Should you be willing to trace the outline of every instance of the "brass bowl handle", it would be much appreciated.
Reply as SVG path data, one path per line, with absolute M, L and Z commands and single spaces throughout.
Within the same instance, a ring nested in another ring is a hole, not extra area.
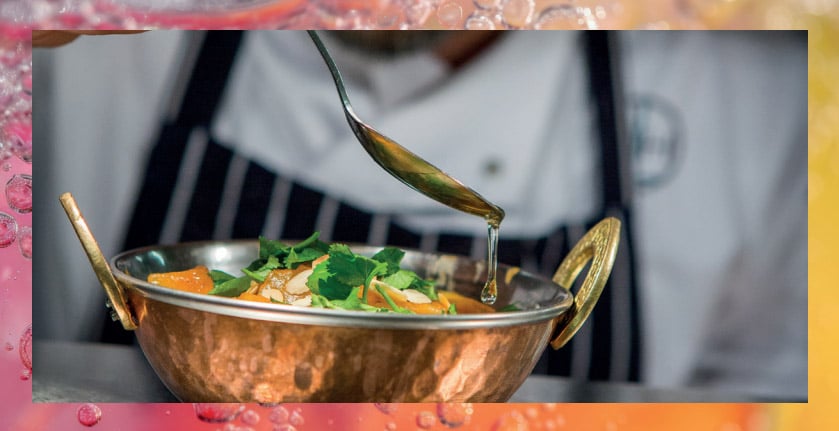
M 560 332 L 550 343 L 554 349 L 558 349 L 565 345 L 576 333 L 588 317 L 599 298 L 611 272 L 614 262 L 620 238 L 620 221 L 612 217 L 608 217 L 600 222 L 587 232 L 583 238 L 578 242 L 562 262 L 553 277 L 553 281 L 569 291 L 577 277 L 588 262 L 592 261 L 587 275 L 575 297 L 573 306 L 564 314 L 559 323 Z
M 120 321 L 125 330 L 134 330 L 138 327 L 132 318 L 121 286 L 114 277 L 109 265 L 82 214 L 73 196 L 69 193 L 65 193 L 60 196 L 60 201 L 85 251 L 97 277 L 105 290 L 112 318 Z

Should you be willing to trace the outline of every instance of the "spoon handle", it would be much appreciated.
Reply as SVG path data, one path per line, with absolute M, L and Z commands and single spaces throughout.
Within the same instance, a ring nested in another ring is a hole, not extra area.
M 339 95 L 340 100 L 345 108 L 351 111 L 352 109 L 343 83 L 343 79 L 335 63 L 316 31 L 312 30 L 307 30 L 308 34 L 314 43 L 318 51 L 325 62 L 334 82 Z

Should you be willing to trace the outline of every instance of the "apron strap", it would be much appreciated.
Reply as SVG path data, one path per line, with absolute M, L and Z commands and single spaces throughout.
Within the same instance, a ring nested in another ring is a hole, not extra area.
M 212 121 L 243 37 L 242 31 L 205 31 L 201 41 L 189 45 L 184 62 L 189 75 L 182 75 L 178 80 L 179 86 L 173 90 L 172 111 L 160 131 L 147 161 L 145 173 L 124 240 L 123 249 L 127 250 L 158 242 L 166 226 L 166 220 L 175 192 L 172 185 L 177 183 L 179 168 L 187 154 L 189 144 L 201 139 L 201 134 L 195 130 L 205 130 Z M 108 315 L 102 330 L 101 341 L 110 343 L 129 344 L 134 343 L 134 336 L 110 320 Z M 187 67 L 190 59 L 194 59 L 191 70 Z
M 611 277 L 604 291 L 609 293 L 601 297 L 592 319 L 600 337 L 611 337 L 611 343 L 601 343 L 610 351 L 598 351 L 596 342 L 591 355 L 593 361 L 592 370 L 602 370 L 596 375 L 588 375 L 593 380 L 625 380 L 638 381 L 640 377 L 641 345 L 638 292 L 636 274 L 631 205 L 632 179 L 630 164 L 631 153 L 625 127 L 623 94 L 617 34 L 609 31 L 585 32 L 584 40 L 586 60 L 588 67 L 591 99 L 596 108 L 595 124 L 601 150 L 602 204 L 602 217 L 613 216 L 622 220 L 621 241 Z M 602 375 L 605 370 L 609 371 L 608 375 Z
M 236 57 L 237 52 L 243 38 L 243 32 L 239 30 L 206 31 L 197 58 L 192 69 L 191 75 L 183 92 L 183 98 L 173 123 L 184 126 L 209 125 L 214 116 Z

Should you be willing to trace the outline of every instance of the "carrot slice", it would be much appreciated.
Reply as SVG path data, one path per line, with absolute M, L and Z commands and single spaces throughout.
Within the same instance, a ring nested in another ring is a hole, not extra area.
M 454 304 L 458 314 L 487 313 L 492 313 L 496 311 L 493 308 L 476 300 L 451 291 L 438 291 L 438 295 L 445 298 L 450 302 Z
M 258 302 L 265 302 L 270 303 L 271 301 L 270 299 L 260 295 L 254 294 L 247 292 L 243 293 L 237 297 L 239 299 Z
M 174 272 L 149 274 L 147 281 L 150 283 L 178 290 L 194 293 L 207 294 L 214 286 L 213 281 L 206 266 L 199 266 L 182 271 Z

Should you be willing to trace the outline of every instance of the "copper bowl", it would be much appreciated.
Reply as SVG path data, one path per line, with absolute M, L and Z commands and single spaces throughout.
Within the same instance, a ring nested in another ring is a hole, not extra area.
M 192 402 L 502 402 L 508 400 L 528 376 L 548 342 L 557 349 L 567 342 L 589 315 L 610 273 L 617 247 L 620 222 L 607 218 L 587 233 L 564 260 L 552 281 L 500 264 L 497 310 L 513 303 L 522 311 L 438 316 L 358 312 L 286 306 L 189 293 L 145 283 L 148 273 L 182 270 L 200 264 L 234 273 L 257 257 L 256 241 L 205 242 L 151 247 L 125 252 L 113 258 L 109 268 L 70 195 L 62 200 L 94 268 L 107 293 L 114 317 L 128 330 L 134 330 L 144 354 L 165 385 L 181 400 Z M 478 299 L 485 277 L 484 262 L 461 257 L 409 251 L 403 260 L 403 265 L 439 282 L 439 286 Z M 588 273 L 575 297 L 568 291 L 578 274 L 591 261 Z M 354 246 L 356 253 L 372 253 L 378 249 Z

